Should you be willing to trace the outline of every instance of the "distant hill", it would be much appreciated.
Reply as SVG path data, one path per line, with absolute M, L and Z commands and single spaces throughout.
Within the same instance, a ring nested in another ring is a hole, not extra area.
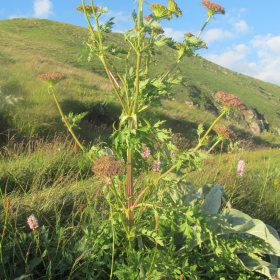
M 100 62 L 95 58 L 88 63 L 86 54 L 79 60 L 79 56 L 84 50 L 83 42 L 87 39 L 87 29 L 65 23 L 46 20 L 20 18 L 0 21 L 0 85 L 5 94 L 23 97 L 24 101 L 9 114 L 7 122 L 16 129 L 31 136 L 56 130 L 60 120 L 51 96 L 47 95 L 46 87 L 34 77 L 39 73 L 62 72 L 69 78 L 58 85 L 59 97 L 66 111 L 73 110 L 78 112 L 84 110 L 89 102 L 106 102 L 117 106 L 116 99 L 111 93 L 111 87 L 104 75 Z M 168 118 L 168 124 L 175 130 L 185 133 L 201 122 L 209 124 L 217 112 L 218 106 L 213 97 L 214 93 L 220 90 L 235 94 L 242 99 L 249 109 L 243 117 L 239 116 L 232 122 L 223 121 L 233 127 L 237 133 L 260 134 L 263 138 L 265 130 L 277 137 L 280 132 L 280 87 L 227 69 L 199 57 L 184 58 L 178 69 L 184 81 L 173 89 L 174 100 L 163 100 L 163 108 L 155 110 L 157 114 Z M 157 49 L 157 59 L 152 72 L 154 74 L 164 73 L 176 58 L 176 51 L 167 47 Z M 106 44 L 113 44 L 127 48 L 122 39 L 124 35 L 117 33 L 111 33 L 106 36 Z M 115 60 L 116 66 L 122 69 L 123 60 Z

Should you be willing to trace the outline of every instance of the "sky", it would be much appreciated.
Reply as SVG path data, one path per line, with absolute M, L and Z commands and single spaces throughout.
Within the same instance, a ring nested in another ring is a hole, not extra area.
M 240 73 L 275 84 L 280 85 L 280 30 L 279 26 L 280 22 L 279 14 L 280 4 L 280 0 L 270 0 L 266 1 L 256 0 L 218 0 L 214 2 L 219 4 L 225 8 L 225 15 L 217 14 L 209 23 L 200 37 L 207 45 L 209 49 L 197 51 L 197 54 L 217 64 Z M 24 17 L 31 18 L 41 18 L 64 22 L 84 27 L 87 26 L 83 13 L 77 12 L 75 8 L 81 4 L 81 0 L 15 0 L 11 1 L 3 0 L 0 3 L 0 20 Z M 184 35 L 182 34 L 189 32 L 197 34 L 207 18 L 207 12 L 200 0 L 177 0 L 178 7 L 182 10 L 183 16 L 179 18 L 174 18 L 169 21 L 163 21 L 162 25 L 165 32 L 166 36 L 171 37 L 176 41 L 180 42 Z M 100 18 L 103 23 L 111 17 L 115 17 L 115 23 L 113 31 L 118 32 L 124 32 L 134 26 L 131 17 L 132 10 L 137 8 L 137 4 L 135 0 L 94 0 L 94 4 L 101 7 L 106 7 L 110 10 Z M 156 3 L 152 1 L 154 0 L 147 0 L 145 14 L 152 13 L 148 8 L 148 4 Z M 157 3 L 167 5 L 168 0 L 156 0 Z M 86 5 L 90 3 L 89 0 L 85 0 Z

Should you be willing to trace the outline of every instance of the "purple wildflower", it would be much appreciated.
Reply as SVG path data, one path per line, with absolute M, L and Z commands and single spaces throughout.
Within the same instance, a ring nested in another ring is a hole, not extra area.
M 242 176 L 244 172 L 245 162 L 242 160 L 241 159 L 238 163 L 237 170 L 237 175 Z
M 33 214 L 31 215 L 27 218 L 27 223 L 32 231 L 36 231 L 36 227 L 37 228 L 39 227 L 38 222 L 34 215 Z
M 142 150 L 142 154 L 141 152 L 142 157 L 146 159 L 149 158 L 149 157 L 151 153 L 151 151 L 149 147 L 143 147 Z
M 158 172 L 160 168 L 161 163 L 160 162 L 159 160 L 155 160 L 153 164 L 153 170 L 154 172 Z

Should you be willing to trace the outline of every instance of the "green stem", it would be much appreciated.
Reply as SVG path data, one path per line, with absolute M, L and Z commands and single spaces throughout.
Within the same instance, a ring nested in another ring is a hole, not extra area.
M 203 139 L 200 139 L 198 144 L 193 150 L 193 152 L 197 151 L 203 144 L 204 141 L 210 132 L 218 121 L 226 114 L 226 110 L 225 110 L 220 114 L 221 115 L 217 117 L 206 132 L 202 138 Z
M 128 206 L 127 204 L 128 212 L 128 226 L 130 230 L 133 226 L 134 222 L 134 213 L 130 208 L 134 205 L 133 198 L 133 173 L 132 150 L 133 149 L 129 148 L 127 150 L 127 188 Z
M 181 56 L 179 60 L 178 58 L 171 66 L 170 69 L 166 72 L 164 76 L 162 76 L 161 81 L 162 81 L 175 69 L 180 62 L 183 56 Z
M 55 92 L 53 87 L 50 87 L 52 94 L 58 109 L 60 114 L 62 118 L 62 120 L 65 124 L 68 130 L 74 139 L 75 141 L 84 153 L 85 151 L 86 153 L 86 150 L 80 142 L 74 133 L 70 125 L 66 119 L 64 114 L 63 113 L 63 112 L 56 97 Z
M 98 39 L 99 55 L 98 55 L 103 65 L 106 72 L 107 76 L 109 79 L 120 102 L 122 107 L 126 114 L 127 114 L 127 110 L 120 93 L 119 92 L 117 87 L 109 72 L 104 53 L 103 42 L 102 34 L 100 29 L 99 20 L 98 21 L 99 16 L 98 16 L 93 8 L 93 14 L 94 16 L 97 29 Z M 87 22 L 91 33 L 94 38 L 96 38 L 96 33 L 93 29 L 92 25 L 89 19 L 89 15 L 86 13 L 85 9 L 84 7 L 84 12 L 85 16 Z M 94 7 L 94 5 L 93 0 L 90 0 L 92 7 Z M 85 5 L 84 0 L 82 0 L 82 2 L 83 8 Z
M 143 0 L 139 0 L 138 9 L 138 17 L 137 26 L 138 36 L 137 49 L 136 54 L 137 52 L 136 69 L 135 88 L 135 94 L 133 100 L 133 106 L 132 115 L 136 113 L 137 107 L 139 94 L 140 76 L 140 70 L 142 54 L 141 45 L 141 38 L 142 34 L 141 30 L 142 20 L 142 10 Z
M 172 171 L 178 166 L 176 164 L 172 166 L 166 171 L 157 178 L 153 183 L 153 184 L 158 182 L 164 177 Z M 140 193 L 134 202 L 133 206 L 135 207 L 138 203 L 142 197 L 148 189 L 152 184 L 150 184 L 146 186 Z
M 208 23 L 213 15 L 211 14 L 212 15 L 208 15 L 208 17 L 206 21 L 196 36 L 198 39 L 199 37 Z
M 222 139 L 218 139 L 207 152 L 208 155 L 213 149 L 221 140 Z
M 114 260 L 115 244 L 115 234 L 114 227 L 113 218 L 112 207 L 110 206 L 111 222 L 112 234 L 113 238 L 112 243 L 112 249 L 111 264 L 110 274 L 110 278 L 111 280 L 113 276 L 114 264 Z

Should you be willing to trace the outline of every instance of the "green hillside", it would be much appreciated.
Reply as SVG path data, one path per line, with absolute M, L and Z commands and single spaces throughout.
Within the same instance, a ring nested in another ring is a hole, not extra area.
M 88 109 L 93 102 L 99 101 L 104 102 L 115 108 L 115 97 L 110 94 L 111 88 L 105 77 L 100 63 L 95 57 L 88 63 L 86 53 L 79 61 L 79 56 L 85 49 L 83 43 L 87 38 L 87 29 L 64 23 L 47 20 L 29 19 L 0 20 L 0 35 L 1 39 L 0 48 L 0 85 L 4 94 L 25 98 L 11 113 L 5 115 L 7 126 L 11 127 L 25 135 L 32 136 L 38 136 L 55 131 L 60 124 L 57 111 L 51 97 L 47 95 L 45 86 L 36 80 L 35 76 L 40 73 L 63 72 L 68 79 L 59 85 L 59 96 L 66 111 L 80 112 Z M 185 58 L 179 66 L 178 70 L 183 77 L 183 83 L 173 89 L 174 100 L 163 100 L 163 108 L 155 111 L 168 120 L 168 125 L 172 126 L 174 130 L 179 127 L 180 132 L 186 133 L 188 128 L 194 128 L 199 121 L 208 124 L 213 118 L 219 107 L 213 97 L 214 92 L 221 90 L 235 94 L 243 100 L 246 104 L 259 118 L 258 123 L 263 122 L 263 129 L 278 135 L 275 129 L 280 128 L 279 122 L 280 114 L 280 88 L 274 84 L 268 83 L 246 76 L 224 68 L 199 57 Z M 158 65 L 156 61 L 151 72 L 155 74 L 164 73 L 176 58 L 176 51 L 167 47 L 163 47 L 157 50 Z M 127 48 L 122 39 L 122 34 L 111 33 L 107 35 L 105 45 L 113 44 Z M 250 129 L 244 119 L 240 117 L 230 124 L 238 131 L 244 130 L 249 133 Z M 122 70 L 123 60 L 115 60 L 116 66 Z M 186 105 L 189 101 L 193 102 L 194 106 Z M 263 133 L 265 139 L 268 133 Z

